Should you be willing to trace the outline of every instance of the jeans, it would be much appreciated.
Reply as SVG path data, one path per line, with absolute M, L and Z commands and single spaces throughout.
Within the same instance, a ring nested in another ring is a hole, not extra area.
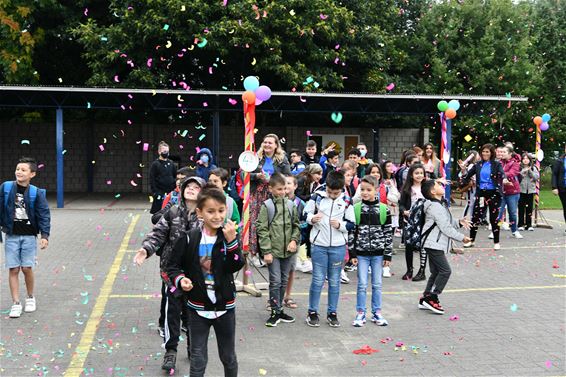
M 470 233 L 470 237 L 474 242 L 477 234 L 478 226 L 483 218 L 485 217 L 485 212 L 489 207 L 489 219 L 494 237 L 494 244 L 500 243 L 499 242 L 500 231 L 497 218 L 499 213 L 501 200 L 501 195 L 495 190 L 480 190 L 476 195 L 476 199 L 474 204 L 474 208 Z M 482 203 L 482 198 L 484 198 Z
M 441 294 L 447 283 L 451 274 L 451 269 L 444 251 L 440 250 L 425 248 L 428 255 L 431 274 L 429 278 L 424 293 L 424 297 L 431 293 L 436 294 Z
M 273 258 L 273 262 L 268 265 L 269 275 L 269 291 L 271 308 L 279 313 L 282 308 L 282 303 L 285 295 L 289 274 L 296 258 L 296 254 L 292 254 L 291 257 L 285 258 Z
M 511 226 L 511 230 L 513 233 L 516 232 L 518 227 L 517 222 L 517 217 L 518 205 L 520 194 L 514 194 L 510 195 L 503 195 L 501 206 L 499 214 L 499 221 L 504 217 L 506 207 L 508 207 L 509 221 Z
M 371 265 L 371 278 L 372 292 L 371 307 L 372 313 L 381 312 L 381 306 L 382 271 L 383 261 L 383 256 L 366 256 L 358 255 L 358 268 L 357 273 L 358 277 L 356 310 L 359 312 L 366 312 L 366 293 L 368 282 L 368 270 Z
M 559 196 L 563 209 L 563 215 L 565 222 L 566 220 L 566 190 L 562 190 L 564 191 L 559 191 Z
M 328 306 L 327 313 L 336 313 L 340 290 L 340 274 L 346 251 L 346 246 L 327 247 L 312 245 L 311 254 L 313 267 L 311 284 L 309 294 L 309 312 L 319 312 L 320 297 L 325 278 L 328 277 Z
M 533 203 L 534 195 L 533 193 L 528 194 L 526 193 L 521 193 L 520 196 L 518 209 L 519 215 L 518 226 L 528 228 L 532 226 Z
M 210 327 L 214 327 L 217 342 L 219 357 L 224 366 L 224 372 L 225 376 L 234 377 L 238 376 L 238 364 L 235 349 L 235 309 L 230 309 L 223 315 L 215 319 L 209 319 L 201 317 L 194 309 L 188 309 L 189 323 L 190 353 L 191 351 L 190 366 L 190 377 L 200 377 L 204 376 L 208 360 L 208 342 Z

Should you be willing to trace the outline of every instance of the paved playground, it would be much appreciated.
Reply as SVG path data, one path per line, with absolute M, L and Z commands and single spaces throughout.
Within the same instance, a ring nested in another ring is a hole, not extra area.
M 267 328 L 264 323 L 268 316 L 264 299 L 241 294 L 237 303 L 237 347 L 241 376 L 365 376 L 376 375 L 461 376 L 465 375 L 550 376 L 566 375 L 566 299 L 566 239 L 560 211 L 545 211 L 544 216 L 554 228 L 525 232 L 523 240 L 510 239 L 510 232 L 502 232 L 502 249 L 496 253 L 491 250 L 486 230 L 480 231 L 476 248 L 468 250 L 463 256 L 450 255 L 453 274 L 441 301 L 447 313 L 441 316 L 417 310 L 417 300 L 426 282 L 401 281 L 405 260 L 401 253 L 393 258 L 393 277 L 384 281 L 383 314 L 389 321 L 389 327 L 378 327 L 368 323 L 363 329 L 350 326 L 355 310 L 356 273 L 350 273 L 351 284 L 342 286 L 339 313 L 343 327 L 334 329 L 322 324 L 320 328 L 310 328 L 304 323 L 310 280 L 310 274 L 297 273 L 294 297 L 299 305 L 296 323 Z M 154 257 L 137 269 L 131 259 L 151 224 L 143 202 L 99 199 L 88 201 L 77 198 L 63 210 L 52 210 L 52 233 L 49 248 L 40 252 L 36 278 L 37 311 L 17 319 L 7 318 L 11 303 L 6 270 L 1 274 L 0 339 L 0 376 L 164 376 L 160 368 L 164 351 L 156 330 L 159 307 L 158 259 Z M 211 331 L 207 376 L 223 375 L 216 351 L 216 341 Z M 176 375 L 189 375 L 183 340 L 180 344 Z M 352 352 L 367 345 L 378 351 L 367 355 Z M 327 310 L 324 296 L 321 311 Z M 255 280 L 262 280 L 256 271 Z

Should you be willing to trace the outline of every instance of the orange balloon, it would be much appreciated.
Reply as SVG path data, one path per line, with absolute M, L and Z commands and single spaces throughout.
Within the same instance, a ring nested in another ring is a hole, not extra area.
M 538 126 L 540 126 L 543 122 L 543 120 L 541 116 L 536 116 L 533 120 L 534 124 Z
M 452 119 L 456 117 L 456 110 L 450 108 L 445 111 L 445 115 L 447 119 Z
M 245 91 L 242 96 L 242 100 L 246 103 L 247 101 L 247 104 L 254 104 L 255 106 L 256 97 L 255 93 L 251 91 Z

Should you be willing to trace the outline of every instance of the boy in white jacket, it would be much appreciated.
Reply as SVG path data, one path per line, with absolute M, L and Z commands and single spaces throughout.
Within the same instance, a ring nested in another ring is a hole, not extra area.
M 327 177 L 326 184 L 326 191 L 313 194 L 304 211 L 307 215 L 307 223 L 313 226 L 310 233 L 311 255 L 313 265 L 312 278 L 309 294 L 309 307 L 306 322 L 310 327 L 320 327 L 320 321 L 318 312 L 322 288 L 326 277 L 328 278 L 328 300 L 327 321 L 331 327 L 339 327 L 340 323 L 337 317 L 337 310 L 340 288 L 340 270 L 345 256 L 348 233 L 355 226 L 355 215 L 351 200 L 344 192 L 345 177 L 341 172 L 330 171 Z
M 427 285 L 423 294 L 419 301 L 419 309 L 427 309 L 437 314 L 444 314 L 444 310 L 440 304 L 438 296 L 443 290 L 447 283 L 451 273 L 451 270 L 445 254 L 449 252 L 453 239 L 462 242 L 468 242 L 470 239 L 463 234 L 457 231 L 455 227 L 462 227 L 469 229 L 470 224 L 467 219 L 453 220 L 452 216 L 443 198 L 445 193 L 444 186 L 436 180 L 427 180 L 422 182 L 421 187 L 421 191 L 423 195 L 427 200 L 424 206 L 425 216 L 425 222 L 422 230 L 422 234 L 427 234 L 422 246 L 426 251 L 428 256 L 431 275 L 428 280 Z

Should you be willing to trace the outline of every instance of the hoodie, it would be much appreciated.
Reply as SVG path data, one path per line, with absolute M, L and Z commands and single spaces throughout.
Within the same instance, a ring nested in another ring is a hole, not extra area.
M 344 192 L 336 199 L 329 198 L 327 192 L 317 189 L 307 204 L 304 210 L 307 216 L 306 220 L 308 224 L 313 226 L 310 235 L 310 241 L 312 245 L 327 247 L 346 246 L 349 231 L 353 229 L 355 225 L 355 215 L 351 200 Z M 339 229 L 332 227 L 330 223 L 331 218 L 341 221 Z M 322 220 L 314 224 L 312 221 L 313 216 L 319 213 L 323 214 Z
M 211 151 L 207 148 L 203 148 L 196 154 L 195 158 L 197 162 L 197 166 L 196 173 L 198 177 L 200 177 L 206 181 L 208 181 L 209 176 L 211 170 L 218 168 L 214 164 L 213 156 Z M 203 154 L 208 156 L 208 163 L 207 161 L 208 166 L 205 166 L 200 160 Z
M 424 204 L 425 222 L 422 230 L 422 234 L 426 233 L 430 228 L 434 226 L 424 241 L 423 247 L 448 252 L 451 248 L 452 240 L 463 241 L 464 235 L 456 230 L 456 228 L 460 228 L 459 220 L 454 220 L 450 211 L 446 205 L 446 201 L 430 200 L 426 200 Z

